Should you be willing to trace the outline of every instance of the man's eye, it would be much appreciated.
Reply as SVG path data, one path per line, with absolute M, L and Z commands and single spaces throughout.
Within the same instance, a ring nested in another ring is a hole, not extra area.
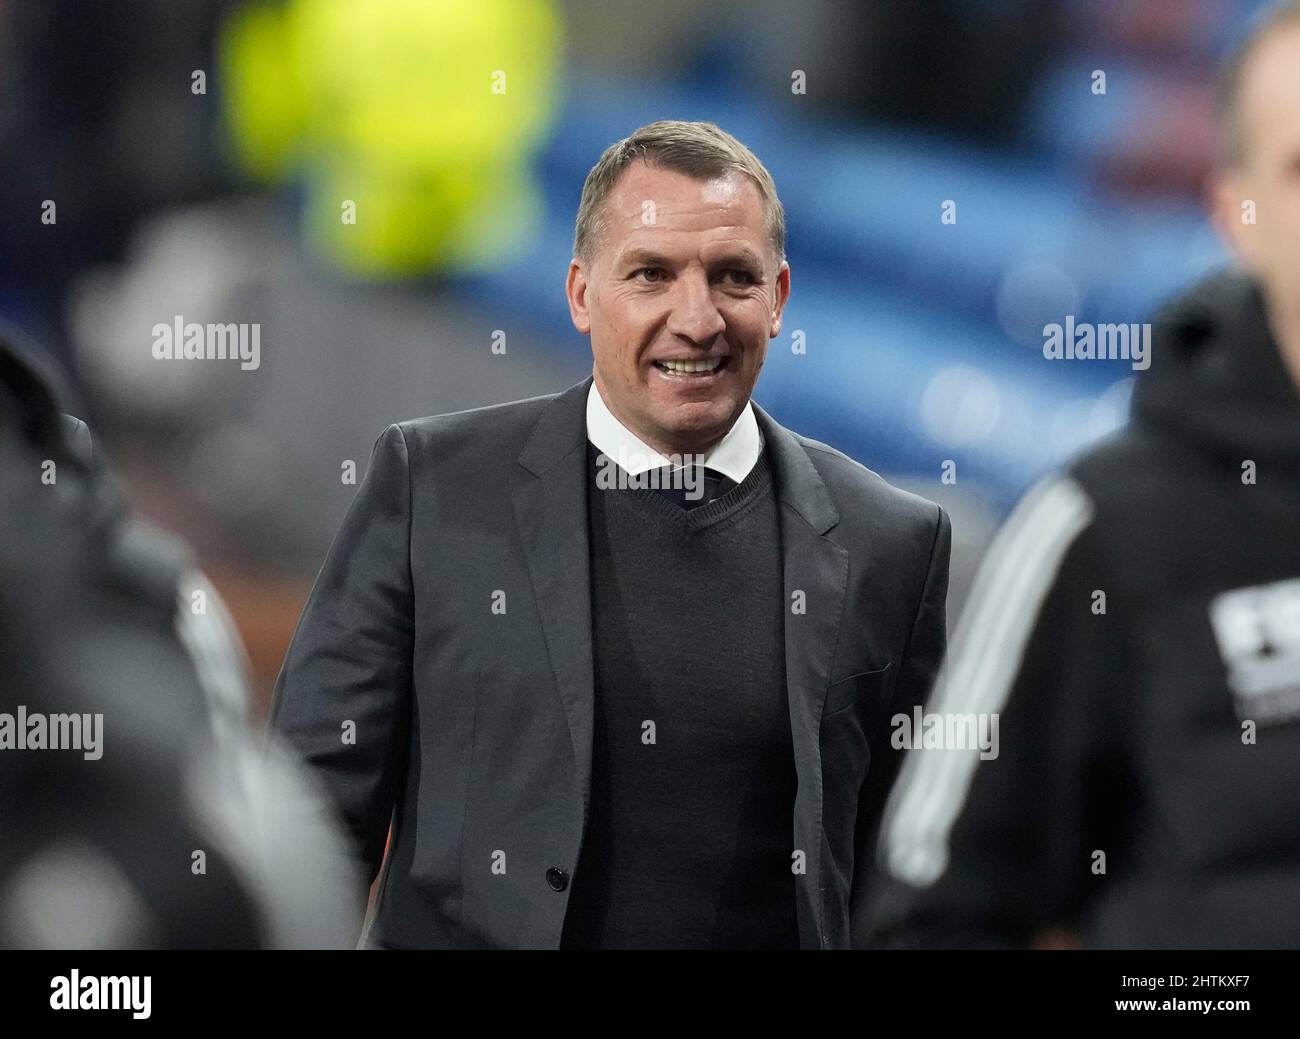
M 752 273 L 743 269 L 730 269 L 724 273 L 733 278 L 738 284 L 751 284 L 755 281 Z
M 654 267 L 645 267 L 636 271 L 634 275 L 645 281 L 652 282 L 656 282 L 660 280 L 663 273 L 662 269 Z

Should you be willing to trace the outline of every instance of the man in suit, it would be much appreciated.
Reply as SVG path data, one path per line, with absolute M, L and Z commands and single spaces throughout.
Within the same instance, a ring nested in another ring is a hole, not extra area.
M 271 724 L 312 766 L 352 831 L 371 878 L 384 871 L 364 942 L 367 947 L 666 948 L 846 948 L 864 892 L 865 864 L 896 764 L 888 720 L 922 701 L 944 652 L 950 521 L 938 506 L 895 488 L 839 451 L 783 428 L 750 398 L 790 290 L 782 210 L 770 174 L 744 145 L 712 124 L 662 121 L 607 148 L 585 182 L 566 291 L 575 327 L 592 340 L 593 376 L 560 394 L 391 425 L 378 438 L 367 474 L 323 565 L 278 679 Z

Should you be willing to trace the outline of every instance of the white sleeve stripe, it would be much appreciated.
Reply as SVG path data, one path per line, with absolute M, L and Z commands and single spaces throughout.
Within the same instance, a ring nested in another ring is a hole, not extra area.
M 996 713 L 1004 707 L 1040 611 L 1068 549 L 1093 518 L 1093 505 L 1084 490 L 1069 477 L 1051 476 L 1032 488 L 999 531 L 979 571 L 926 712 L 947 714 Z M 886 810 L 879 852 L 882 864 L 900 878 L 920 887 L 934 882 L 946 868 L 948 835 L 962 808 L 980 758 L 978 748 L 911 755 L 904 764 Z

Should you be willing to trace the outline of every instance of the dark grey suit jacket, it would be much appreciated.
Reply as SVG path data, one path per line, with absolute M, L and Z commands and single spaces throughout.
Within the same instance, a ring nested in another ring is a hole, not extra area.
M 378 437 L 368 471 L 324 562 L 277 681 L 271 724 L 307 761 L 354 836 L 372 878 L 385 867 L 364 944 L 371 947 L 558 947 L 586 821 L 591 773 L 593 674 L 586 502 L 585 407 L 590 378 L 562 393 L 392 425 Z M 798 781 L 791 833 L 792 869 L 801 850 L 805 871 L 794 876 L 801 947 L 848 948 L 870 878 L 871 846 L 900 754 L 889 746 L 889 718 L 923 701 L 944 653 L 950 522 L 939 506 L 895 488 L 842 453 L 783 428 L 755 404 L 779 498 L 787 614 L 785 636 L 788 697 Z

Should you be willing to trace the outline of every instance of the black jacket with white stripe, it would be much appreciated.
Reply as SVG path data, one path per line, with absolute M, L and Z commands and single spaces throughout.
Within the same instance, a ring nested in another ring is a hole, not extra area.
M 927 709 L 942 718 L 969 713 L 998 715 L 997 756 L 953 749 L 912 750 L 891 795 L 876 857 L 881 876 L 872 913 L 855 942 L 880 946 L 1030 946 L 1063 929 L 1088 948 L 1300 947 L 1300 398 L 1269 331 L 1258 290 L 1238 274 L 1211 278 L 1165 310 L 1155 324 L 1151 368 L 1139 374 L 1130 425 L 1030 491 L 996 537 L 975 584 Z

